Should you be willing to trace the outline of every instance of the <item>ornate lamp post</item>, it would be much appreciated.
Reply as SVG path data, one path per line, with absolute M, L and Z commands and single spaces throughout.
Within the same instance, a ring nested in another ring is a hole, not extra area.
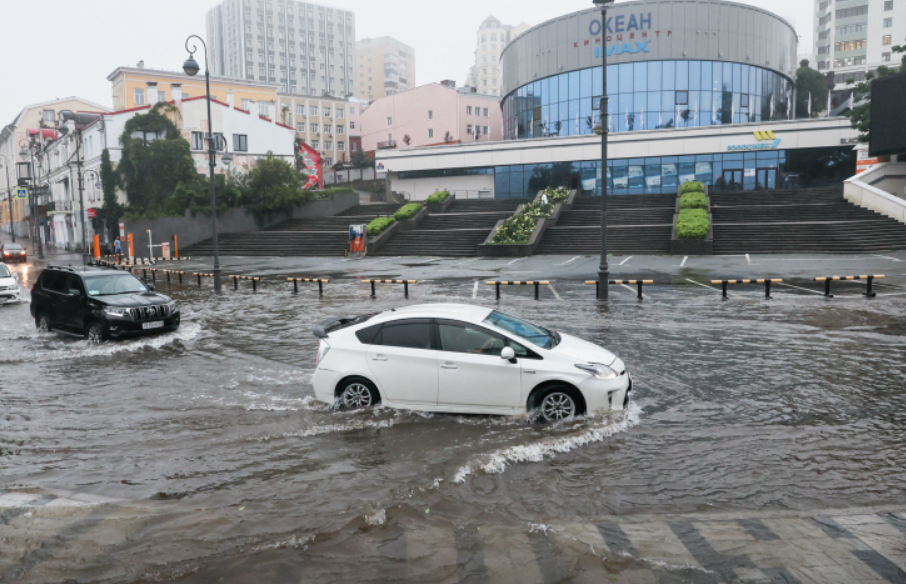
M 190 35 L 186 41 L 186 49 L 189 53 L 189 58 L 183 63 L 183 71 L 190 76 L 195 76 L 200 70 L 199 64 L 195 61 L 194 54 L 198 47 L 193 44 L 190 49 L 189 43 L 193 38 L 201 42 L 205 50 L 205 68 L 206 96 L 208 120 L 208 131 L 207 135 L 208 145 L 211 204 L 212 210 L 213 244 L 214 263 L 213 269 L 214 288 L 218 293 L 221 289 L 221 270 L 219 260 L 217 220 L 217 208 L 215 184 L 215 170 L 216 164 L 215 155 L 216 151 L 215 138 L 212 126 L 213 122 L 211 112 L 210 78 L 207 55 L 207 48 L 203 39 L 197 35 Z
M 13 244 L 15 241 L 15 226 L 13 218 L 13 210 L 12 195 L 9 171 L 9 163 L 5 156 L 1 155 L 0 156 L 3 160 L 3 161 L 0 165 L 4 167 L 6 173 L 7 195 L 7 199 L 9 206 L 9 210 L 10 232 Z
M 602 77 L 603 81 L 602 94 L 599 110 L 599 121 L 593 130 L 601 136 L 601 174 L 602 178 L 601 199 L 601 256 L 598 275 L 598 300 L 607 300 L 609 291 L 609 269 L 607 257 L 607 194 L 608 190 L 607 177 L 607 167 L 608 157 L 607 148 L 608 126 L 607 113 L 608 109 L 607 80 L 607 51 L 605 42 L 602 46 Z M 604 32 L 606 25 L 606 17 L 607 9 L 614 4 L 615 0 L 593 0 L 594 5 L 601 9 L 601 21 L 602 35 L 607 36 Z

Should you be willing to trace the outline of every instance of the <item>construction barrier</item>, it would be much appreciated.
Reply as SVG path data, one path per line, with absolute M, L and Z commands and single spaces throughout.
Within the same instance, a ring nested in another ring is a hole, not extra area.
M 637 298 L 642 301 L 643 298 L 643 285 L 650 285 L 654 284 L 654 280 L 610 280 L 608 284 L 615 285 L 633 285 L 637 286 Z M 596 297 L 600 297 L 599 281 L 595 280 L 588 280 L 583 283 L 586 285 L 595 285 L 596 289 Z
M 229 275 L 228 277 L 233 281 L 234 285 L 234 290 L 238 290 L 238 285 L 240 280 L 244 280 L 251 281 L 253 286 L 253 291 L 256 292 L 257 290 L 257 285 L 260 280 L 260 277 Z
M 737 280 L 712 280 L 709 282 L 713 285 L 722 284 L 722 300 L 728 300 L 728 285 L 743 284 L 764 284 L 765 288 L 765 299 L 771 299 L 771 283 L 782 283 L 783 279 L 741 279 Z
M 863 280 L 867 281 L 867 286 L 866 291 L 862 293 L 867 297 L 874 297 L 877 295 L 873 290 L 873 281 L 876 279 L 881 279 L 885 278 L 885 275 L 862 275 L 858 276 L 842 276 L 820 277 L 813 278 L 815 282 L 825 282 L 825 297 L 832 298 L 831 289 L 831 281 L 854 281 Z
M 367 279 L 361 281 L 365 283 L 370 283 L 371 287 L 371 297 L 376 298 L 376 284 L 404 284 L 404 295 L 407 299 L 409 295 L 409 285 L 418 283 L 416 280 L 377 280 Z
M 543 285 L 549 286 L 551 282 L 544 280 L 531 281 L 486 281 L 486 285 L 495 285 L 495 296 L 498 301 L 500 298 L 500 286 L 505 285 L 525 285 L 534 286 L 534 300 L 540 300 L 540 286 Z
M 309 278 L 295 278 L 291 277 L 286 279 L 289 282 L 293 282 L 294 288 L 293 294 L 298 294 L 298 286 L 299 282 L 314 283 L 318 283 L 319 296 L 323 296 L 323 285 L 329 282 L 329 279 Z
M 214 277 L 214 273 L 196 273 L 198 272 L 192 274 L 197 278 L 197 281 L 198 287 L 201 287 L 201 278 L 204 277 Z
M 185 273 L 184 271 L 170 270 L 162 270 L 166 274 L 167 282 L 171 282 L 171 275 L 175 273 L 178 277 L 179 283 L 182 284 L 183 282 L 183 276 Z

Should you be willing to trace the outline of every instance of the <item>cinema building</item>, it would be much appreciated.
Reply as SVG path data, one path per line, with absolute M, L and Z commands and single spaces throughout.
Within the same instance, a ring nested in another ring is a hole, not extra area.
M 796 119 L 794 78 L 797 67 L 797 34 L 788 22 L 765 10 L 733 2 L 688 0 L 657 1 L 641 0 L 615 4 L 602 24 L 599 11 L 593 8 L 559 17 L 529 29 L 509 44 L 501 55 L 503 141 L 378 151 L 377 160 L 388 172 L 392 189 L 419 201 L 440 188 L 501 199 L 528 197 L 544 186 L 568 184 L 593 195 L 601 193 L 600 138 L 593 133 L 602 91 L 602 51 L 607 53 L 609 156 L 607 176 L 609 193 L 616 195 L 675 193 L 677 184 L 694 178 L 721 190 L 769 190 L 837 183 L 854 174 L 856 134 L 847 118 Z

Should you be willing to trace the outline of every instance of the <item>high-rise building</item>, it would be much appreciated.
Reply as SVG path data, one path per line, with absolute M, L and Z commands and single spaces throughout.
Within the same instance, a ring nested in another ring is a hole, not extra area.
M 475 64 L 471 67 L 465 85 L 475 87 L 478 93 L 493 95 L 500 95 L 501 77 L 500 57 L 505 45 L 530 28 L 530 24 L 522 23 L 517 26 L 506 25 L 493 16 L 489 16 L 481 24 L 476 36 Z
M 325 94 L 344 96 L 354 92 L 353 79 L 355 69 L 355 17 L 353 12 L 297 0 L 224 0 L 207 13 L 207 42 L 211 53 L 209 61 L 212 75 L 279 84 L 282 92 L 299 95 L 318 96 Z
M 415 49 L 389 36 L 359 40 L 356 45 L 357 75 L 355 79 L 355 94 L 359 99 L 372 100 L 403 92 L 415 87 Z
M 892 47 L 901 43 L 906 37 L 906 0 L 863 0 L 834 2 L 830 0 L 815 0 L 814 35 L 814 51 L 818 70 L 823 73 L 833 72 L 836 89 L 840 89 L 850 81 L 858 82 L 864 80 L 867 72 L 872 71 L 883 65 L 898 65 L 896 56 L 892 51 Z

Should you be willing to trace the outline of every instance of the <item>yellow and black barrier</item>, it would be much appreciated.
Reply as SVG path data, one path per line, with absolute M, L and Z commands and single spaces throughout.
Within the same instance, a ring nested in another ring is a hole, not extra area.
M 293 283 L 294 289 L 293 293 L 298 295 L 299 289 L 299 282 L 312 283 L 318 283 L 319 296 L 323 296 L 323 284 L 329 283 L 329 279 L 315 278 L 295 278 L 291 277 L 286 280 Z
M 496 300 L 500 300 L 500 286 L 513 285 L 525 285 L 534 286 L 534 299 L 539 301 L 540 295 L 540 286 L 543 285 L 549 286 L 550 282 L 546 280 L 533 280 L 529 281 L 486 281 L 486 285 L 495 285 Z
M 728 285 L 745 284 L 764 284 L 765 288 L 765 299 L 771 299 L 771 283 L 783 283 L 782 279 L 766 279 L 744 279 L 722 280 L 712 280 L 709 282 L 713 285 L 721 284 L 722 288 L 722 300 L 728 300 Z
M 635 285 L 637 288 L 637 298 L 642 301 L 643 298 L 643 285 L 652 285 L 656 282 L 652 280 L 639 280 L 633 279 L 631 280 L 610 280 L 609 285 Z M 583 283 L 586 285 L 595 285 L 596 289 L 596 297 L 600 298 L 599 281 L 597 280 L 588 280 Z
M 376 298 L 376 284 L 404 284 L 404 296 L 408 299 L 409 291 L 409 284 L 417 284 L 417 280 L 390 280 L 370 279 L 361 280 L 365 283 L 370 283 L 371 287 L 371 297 Z
M 260 277 L 233 275 L 232 275 L 227 276 L 233 281 L 234 286 L 234 290 L 238 290 L 238 285 L 240 280 L 251 281 L 253 286 L 253 292 L 257 292 L 257 285 L 260 280 Z
M 185 273 L 184 271 L 172 270 L 162 270 L 166 275 L 167 283 L 171 282 L 171 276 L 175 273 L 178 277 L 179 283 L 182 284 L 183 282 L 183 276 Z
M 197 281 L 198 287 L 201 287 L 201 278 L 204 277 L 214 277 L 214 273 L 202 273 L 196 272 L 192 274 L 197 278 Z
M 841 276 L 819 277 L 815 277 L 813 281 L 820 282 L 824 282 L 825 286 L 825 297 L 832 298 L 831 289 L 831 282 L 836 281 L 859 281 L 863 280 L 867 281 L 867 286 L 866 291 L 862 293 L 867 297 L 874 297 L 877 295 L 873 290 L 873 281 L 876 279 L 884 279 L 886 275 L 860 275 L 858 276 Z

